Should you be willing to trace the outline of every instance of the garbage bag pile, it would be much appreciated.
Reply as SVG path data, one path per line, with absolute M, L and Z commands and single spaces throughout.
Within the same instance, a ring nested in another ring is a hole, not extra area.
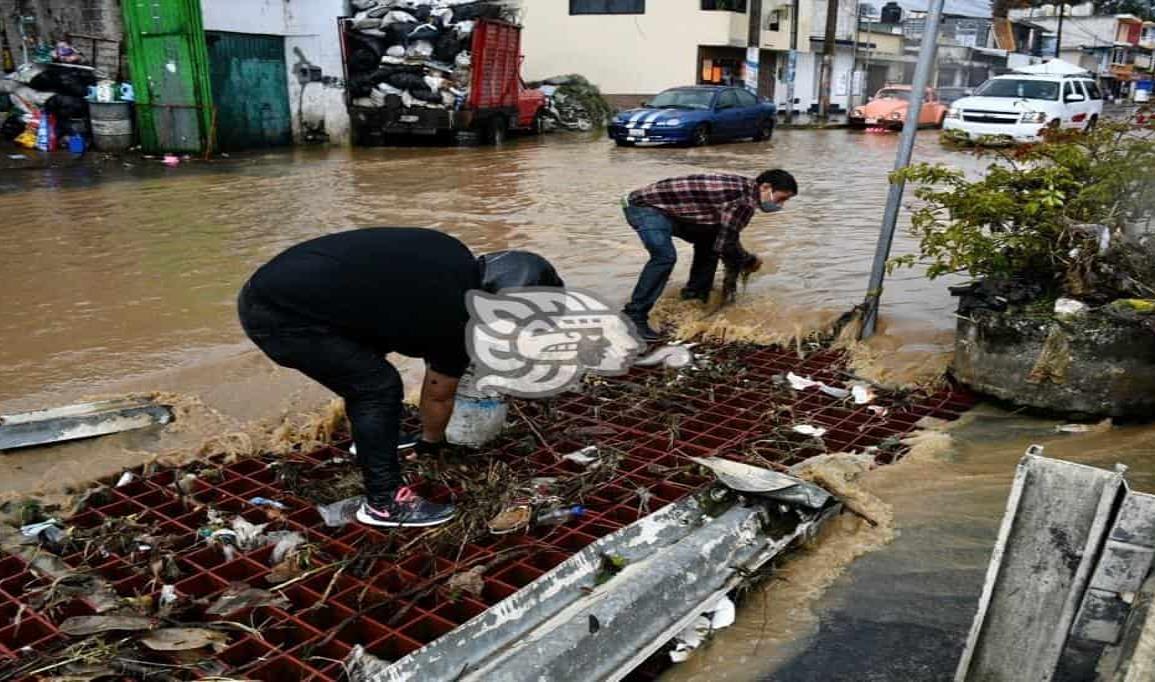
M 547 111 L 554 125 L 565 129 L 586 131 L 595 127 L 604 127 L 614 112 L 613 108 L 602 95 L 599 88 L 581 75 L 573 74 L 553 77 L 527 84 L 528 87 L 540 89 L 548 98 Z
M 470 87 L 472 72 L 471 50 L 473 33 L 479 19 L 498 19 L 516 23 L 519 5 L 516 0 L 352 0 L 357 14 L 351 19 L 348 46 L 348 84 L 355 106 L 381 108 L 388 106 L 422 107 L 457 110 L 465 105 Z
M 0 79 L 0 95 L 7 95 L 13 110 L 0 127 L 0 139 L 14 142 L 29 149 L 38 148 L 48 152 L 54 149 L 58 138 L 64 135 L 83 135 L 87 126 L 88 108 L 85 98 L 88 90 L 97 83 L 96 72 L 88 67 L 59 64 L 30 63 L 22 66 L 14 72 Z

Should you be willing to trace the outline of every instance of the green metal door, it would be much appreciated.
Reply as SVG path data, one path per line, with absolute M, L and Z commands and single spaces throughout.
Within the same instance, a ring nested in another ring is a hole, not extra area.
M 129 59 L 136 93 L 138 127 L 142 146 L 146 152 L 198 152 L 211 148 L 212 100 L 208 77 L 208 62 L 199 0 L 122 0 Z
M 284 37 L 223 32 L 206 32 L 208 47 L 212 92 L 217 114 L 216 126 L 218 144 L 222 151 L 292 144 L 292 132 L 284 41 Z

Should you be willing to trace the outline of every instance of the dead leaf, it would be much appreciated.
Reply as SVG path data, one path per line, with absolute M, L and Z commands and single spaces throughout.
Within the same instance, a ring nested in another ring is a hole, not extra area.
M 263 589 L 251 587 L 243 583 L 234 583 L 207 609 L 206 613 L 212 615 L 226 615 L 242 609 L 265 606 L 284 607 L 288 605 L 288 600 L 282 596 Z
M 186 651 L 204 648 L 211 646 L 216 653 L 223 651 L 228 645 L 228 637 L 224 633 L 204 628 L 164 628 L 153 631 L 140 640 L 142 644 L 155 651 Z
M 306 569 L 302 567 L 301 563 L 298 557 L 294 555 L 287 558 L 273 567 L 265 579 L 271 584 L 280 584 L 296 578 L 303 574 Z
M 138 631 L 149 630 L 157 626 L 157 621 L 151 618 L 135 616 L 111 616 L 76 616 L 66 619 L 60 626 L 60 630 L 70 636 L 77 637 L 112 631 Z
M 447 586 L 452 592 L 461 593 L 466 593 L 475 596 L 479 596 L 482 592 L 484 588 L 484 582 L 482 576 L 484 572 L 484 566 L 476 566 L 469 570 L 454 575 L 447 581 Z

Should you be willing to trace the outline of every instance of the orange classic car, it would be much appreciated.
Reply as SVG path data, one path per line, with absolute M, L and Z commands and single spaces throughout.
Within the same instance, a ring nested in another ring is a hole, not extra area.
M 907 115 L 912 89 L 910 85 L 892 85 L 881 88 L 869 102 L 851 111 L 848 120 L 849 125 L 856 128 L 879 127 L 898 129 L 903 127 Z M 919 125 L 941 127 L 948 108 L 940 101 L 934 88 L 927 87 L 919 118 Z

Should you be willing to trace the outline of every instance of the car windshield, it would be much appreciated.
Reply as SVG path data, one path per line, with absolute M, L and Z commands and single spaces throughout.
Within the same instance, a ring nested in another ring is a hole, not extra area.
M 875 99 L 900 99 L 909 101 L 911 93 L 911 90 L 891 89 L 883 89 L 878 92 Z
M 1050 81 L 1010 79 L 994 79 L 986 82 L 975 91 L 975 96 L 1046 100 L 1057 100 L 1059 96 L 1059 83 Z
M 711 90 L 675 89 L 662 92 L 650 101 L 649 106 L 657 108 L 710 109 L 715 92 Z

